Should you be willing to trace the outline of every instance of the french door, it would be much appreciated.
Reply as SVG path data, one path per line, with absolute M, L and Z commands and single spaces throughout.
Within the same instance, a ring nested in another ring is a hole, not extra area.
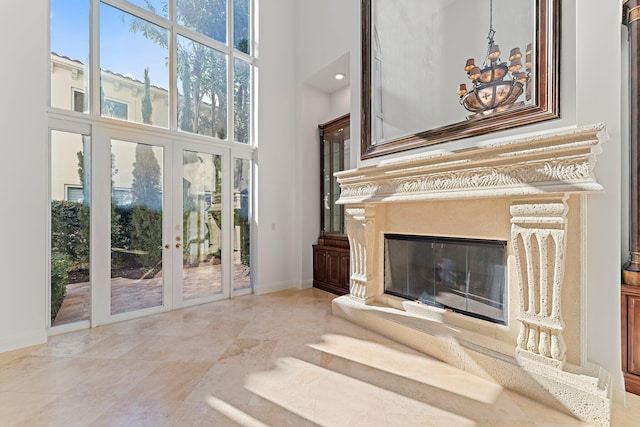
M 176 173 L 172 216 L 171 233 L 165 246 L 172 259 L 173 274 L 172 289 L 174 306 L 179 307 L 196 303 L 206 300 L 215 300 L 230 297 L 230 288 L 226 270 L 221 267 L 229 264 L 228 250 L 230 234 L 225 232 L 229 219 L 227 204 L 228 174 L 223 166 L 229 160 L 222 153 L 211 150 L 205 150 L 200 146 L 190 146 L 181 142 L 174 147 L 173 169 Z
M 96 324 L 108 323 L 230 297 L 233 280 L 234 231 L 231 174 L 231 150 L 168 138 L 109 129 L 98 129 L 94 133 L 97 146 L 94 150 L 94 174 L 100 174 L 102 179 L 94 181 L 94 211 L 96 220 L 91 231 L 99 238 L 94 239 L 94 290 L 93 306 Z
M 54 333 L 119 321 L 252 292 L 250 258 L 252 152 L 166 136 L 156 133 L 100 126 L 70 126 L 68 122 L 54 122 L 51 131 L 51 323 Z

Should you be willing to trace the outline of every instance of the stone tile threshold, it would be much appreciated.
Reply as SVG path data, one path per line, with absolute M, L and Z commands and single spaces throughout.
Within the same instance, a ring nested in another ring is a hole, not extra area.
M 258 297 L 250 295 L 100 327 L 50 337 L 48 344 L 0 354 L 0 426 L 335 426 L 540 427 L 589 426 L 579 420 L 521 396 L 494 383 L 455 368 L 330 314 L 334 295 L 316 289 L 283 291 Z M 611 425 L 615 427 L 640 426 L 640 397 L 627 393 L 627 407 L 614 403 Z

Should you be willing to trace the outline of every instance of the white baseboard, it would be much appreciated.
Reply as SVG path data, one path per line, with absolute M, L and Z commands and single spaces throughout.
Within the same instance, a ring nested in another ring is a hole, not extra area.
M 255 295 L 262 295 L 270 293 L 275 292 L 286 290 L 294 288 L 298 288 L 296 282 L 292 281 L 284 281 L 284 282 L 261 284 L 255 288 Z
M 27 347 L 47 343 L 47 334 L 45 328 L 42 328 L 42 330 L 5 337 L 0 338 L 0 353 L 19 349 Z

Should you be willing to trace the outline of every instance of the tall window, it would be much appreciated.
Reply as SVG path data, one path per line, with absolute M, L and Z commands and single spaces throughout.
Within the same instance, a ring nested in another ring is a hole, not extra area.
M 254 149 L 255 50 L 253 39 L 253 0 L 50 0 L 50 58 L 51 64 L 49 113 L 51 157 L 51 325 L 61 331 L 90 324 L 102 324 L 135 317 L 137 312 L 152 313 L 251 292 L 252 159 Z M 172 274 L 182 268 L 183 274 Z
M 51 0 L 51 107 L 209 136 L 218 140 L 252 144 L 253 86 L 254 64 L 251 28 L 251 0 L 210 0 L 194 1 L 172 0 L 132 0 L 125 2 L 110 0 Z

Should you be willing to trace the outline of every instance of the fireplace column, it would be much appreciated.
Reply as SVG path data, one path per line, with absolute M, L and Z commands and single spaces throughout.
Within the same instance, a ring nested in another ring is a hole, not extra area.
M 517 354 L 560 368 L 564 365 L 566 354 L 566 344 L 563 336 L 564 324 L 561 308 L 561 295 L 565 264 L 567 221 L 567 196 L 561 196 L 555 199 L 531 200 L 524 202 L 514 202 L 511 206 L 511 240 L 517 268 L 520 296 L 520 303 L 518 319 L 521 323 L 516 349 Z
M 374 205 L 368 205 L 365 207 L 347 207 L 346 212 L 346 229 L 350 245 L 350 265 L 351 269 L 350 284 L 350 294 L 352 298 L 360 302 L 365 303 L 372 301 L 375 296 L 375 276 L 374 271 L 375 249 L 377 246 L 374 241 L 375 237 L 375 224 L 376 210 Z

